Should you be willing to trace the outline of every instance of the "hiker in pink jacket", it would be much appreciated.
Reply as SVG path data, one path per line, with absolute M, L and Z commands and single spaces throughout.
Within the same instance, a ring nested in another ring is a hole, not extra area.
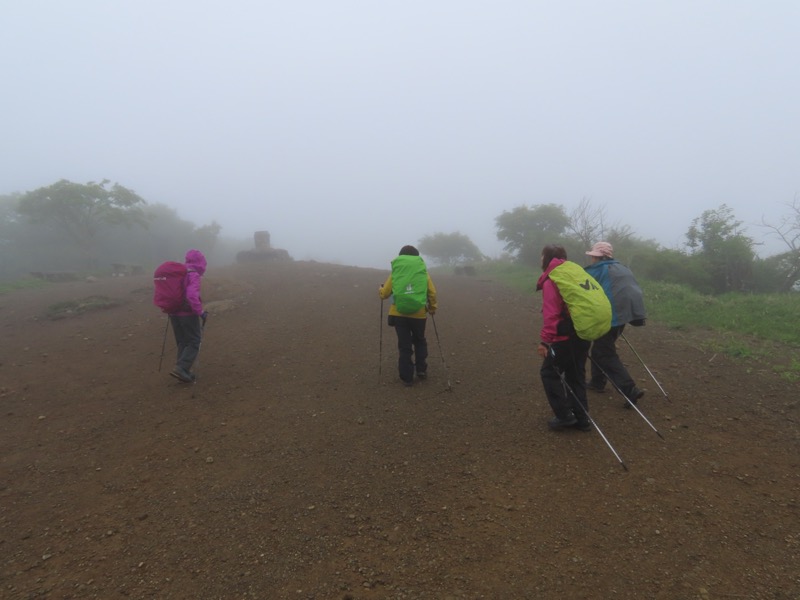
M 542 316 L 543 320 L 537 352 L 543 358 L 540 373 L 546 396 L 555 416 L 548 421 L 548 426 L 554 430 L 577 428 L 583 431 L 591 430 L 591 423 L 586 412 L 588 408 L 585 383 L 585 367 L 590 343 L 577 337 L 568 308 L 556 285 L 549 277 L 550 272 L 567 259 L 566 249 L 559 245 L 546 245 L 542 252 L 542 274 L 538 280 L 536 289 L 542 291 Z
M 185 383 L 191 383 L 195 381 L 195 375 L 191 372 L 191 368 L 198 355 L 202 338 L 202 329 L 207 315 L 204 311 L 201 296 L 201 277 L 205 273 L 207 262 L 203 253 L 195 249 L 191 249 L 186 254 L 185 261 L 187 272 L 184 282 L 185 286 L 185 299 L 184 306 L 176 312 L 170 313 L 169 317 L 175 337 L 177 348 L 177 362 L 170 375 Z

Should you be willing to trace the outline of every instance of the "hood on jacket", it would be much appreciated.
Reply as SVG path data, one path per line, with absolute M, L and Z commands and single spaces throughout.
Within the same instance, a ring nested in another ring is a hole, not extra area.
M 187 251 L 185 258 L 185 263 L 187 267 L 197 272 L 198 274 L 203 275 L 207 266 L 207 262 L 205 257 L 201 251 L 195 249 L 191 249 Z
M 550 272 L 555 268 L 565 262 L 565 259 L 553 258 L 546 269 L 538 279 L 536 289 L 537 291 L 541 290 L 544 282 L 549 276 Z

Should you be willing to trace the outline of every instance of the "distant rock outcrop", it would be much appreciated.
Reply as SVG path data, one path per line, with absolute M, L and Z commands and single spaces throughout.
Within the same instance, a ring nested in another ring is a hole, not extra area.
M 268 231 L 258 231 L 254 233 L 254 250 L 248 250 L 239 252 L 236 256 L 237 263 L 248 263 L 274 261 L 291 261 L 292 259 L 288 252 L 284 249 L 272 248 L 270 244 L 270 235 Z

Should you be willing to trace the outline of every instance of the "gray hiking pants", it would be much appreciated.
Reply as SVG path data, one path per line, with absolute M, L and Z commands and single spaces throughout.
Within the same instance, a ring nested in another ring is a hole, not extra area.
M 177 348 L 177 355 L 176 366 L 181 368 L 188 372 L 191 372 L 191 368 L 199 352 L 202 337 L 201 318 L 197 315 L 190 315 L 184 316 L 170 315 L 170 320 L 175 337 Z

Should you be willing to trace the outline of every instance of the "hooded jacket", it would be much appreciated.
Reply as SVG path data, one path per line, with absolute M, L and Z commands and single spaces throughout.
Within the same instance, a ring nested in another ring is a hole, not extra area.
M 201 296 L 201 277 L 205 272 L 207 264 L 206 258 L 201 251 L 195 249 L 191 249 L 186 253 L 185 262 L 187 269 L 187 274 L 185 280 L 185 296 L 188 309 L 173 313 L 177 316 L 202 315 L 203 311 L 203 306 Z
M 570 336 L 558 334 L 559 325 L 568 318 L 569 311 L 556 285 L 549 277 L 550 272 L 556 267 L 564 263 L 564 259 L 553 258 L 538 280 L 536 289 L 542 291 L 542 312 L 543 322 L 540 334 L 541 341 L 548 344 L 568 340 Z
M 646 318 L 646 314 L 642 291 L 630 269 L 614 259 L 609 258 L 597 262 L 585 267 L 586 271 L 599 282 L 608 297 L 612 307 L 612 327 L 623 325 L 633 322 L 643 322 Z

